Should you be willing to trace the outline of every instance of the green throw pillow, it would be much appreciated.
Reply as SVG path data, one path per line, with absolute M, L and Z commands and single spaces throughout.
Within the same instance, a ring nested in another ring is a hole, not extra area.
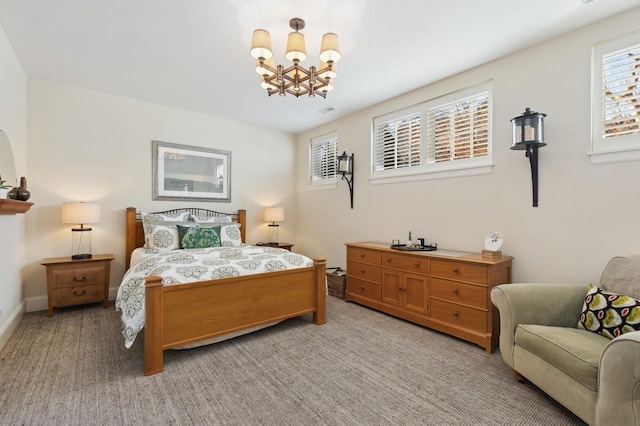
M 602 335 L 612 340 L 622 334 L 640 330 L 640 300 L 630 297 L 603 290 L 590 283 L 587 294 L 578 324 L 578 328 L 582 328 Z
M 180 238 L 180 244 L 181 248 L 188 249 L 198 248 L 217 247 L 221 245 L 219 233 L 219 227 L 202 227 L 197 225 L 191 226 L 182 226 L 178 225 L 178 230 Z

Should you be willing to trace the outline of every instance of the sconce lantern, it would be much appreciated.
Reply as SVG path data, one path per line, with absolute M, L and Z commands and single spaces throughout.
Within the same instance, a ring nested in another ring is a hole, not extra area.
M 354 156 L 353 152 L 350 156 L 346 154 L 346 151 L 343 151 L 343 153 L 337 157 L 338 163 L 338 173 L 342 174 L 342 179 L 346 181 L 348 185 L 350 194 L 350 200 L 352 210 L 353 208 L 353 178 Z M 349 176 L 351 177 L 349 180 Z
M 526 108 L 525 112 L 520 116 L 511 119 L 513 126 L 513 140 L 511 150 L 526 150 L 525 155 L 530 161 L 532 181 L 533 207 L 538 207 L 538 148 L 546 146 L 544 139 L 544 132 L 543 121 L 546 114 L 536 112 Z

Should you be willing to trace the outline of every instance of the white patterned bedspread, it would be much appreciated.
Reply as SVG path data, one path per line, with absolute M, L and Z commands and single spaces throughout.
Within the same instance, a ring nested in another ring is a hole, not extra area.
M 174 285 L 183 283 L 254 274 L 313 266 L 313 261 L 307 257 L 278 248 L 244 245 L 240 247 L 219 247 L 199 249 L 186 249 L 157 253 L 146 258 L 126 272 L 117 293 L 116 310 L 122 310 L 123 334 L 125 341 L 125 347 L 130 348 L 138 334 L 144 326 L 145 316 L 144 296 L 145 292 L 145 278 L 152 275 L 161 276 L 163 285 Z

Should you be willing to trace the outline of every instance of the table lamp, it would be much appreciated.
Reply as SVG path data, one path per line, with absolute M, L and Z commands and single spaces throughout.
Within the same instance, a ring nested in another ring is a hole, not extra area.
M 100 206 L 96 203 L 72 202 L 66 202 L 62 204 L 62 223 L 67 224 L 80 224 L 79 228 L 75 227 L 71 229 L 72 233 L 72 259 L 89 259 L 92 257 L 91 244 L 91 234 L 92 228 L 83 226 L 86 224 L 100 223 Z
M 263 218 L 265 222 L 273 222 L 268 225 L 270 230 L 270 239 L 269 244 L 277 245 L 279 242 L 279 225 L 274 222 L 284 221 L 284 207 L 266 207 L 263 212 Z

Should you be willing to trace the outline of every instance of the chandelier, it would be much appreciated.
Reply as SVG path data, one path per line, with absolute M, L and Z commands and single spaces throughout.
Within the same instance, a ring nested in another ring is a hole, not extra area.
M 286 68 L 281 65 L 274 66 L 273 53 L 271 49 L 270 34 L 266 30 L 258 29 L 254 31 L 251 48 L 251 54 L 257 61 L 256 70 L 261 76 L 261 87 L 267 91 L 269 96 L 277 93 L 282 97 L 288 93 L 297 97 L 305 95 L 313 98 L 317 94 L 325 98 L 327 93 L 333 89 L 332 81 L 337 75 L 337 61 L 341 58 L 338 41 L 338 36 L 334 33 L 323 34 L 320 55 L 320 67 L 311 66 L 308 70 L 299 64 L 307 58 L 304 35 L 298 31 L 305 27 L 305 21 L 299 18 L 293 18 L 289 23 L 294 32 L 289 33 L 285 57 L 294 64 Z

